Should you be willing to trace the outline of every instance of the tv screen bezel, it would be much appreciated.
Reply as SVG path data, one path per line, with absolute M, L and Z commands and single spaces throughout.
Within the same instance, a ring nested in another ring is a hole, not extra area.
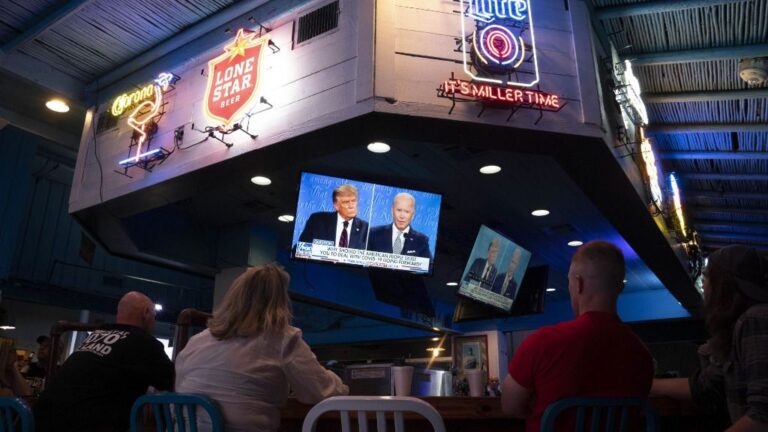
M 374 267 L 343 262 L 334 262 L 318 260 L 307 258 L 296 257 L 295 252 L 294 235 L 296 231 L 296 223 L 294 220 L 290 236 L 290 247 L 289 260 L 296 263 L 308 263 L 347 267 L 355 269 L 366 270 L 372 269 L 399 272 L 422 276 L 433 276 L 435 267 L 437 263 L 437 253 L 439 244 L 440 230 L 440 221 L 443 208 L 443 203 L 444 195 L 427 188 L 417 188 L 401 186 L 394 184 L 388 184 L 367 180 L 362 180 L 349 176 L 343 176 L 321 172 L 303 170 L 299 172 L 295 195 L 296 210 L 298 210 L 299 200 L 302 184 L 302 179 L 305 174 L 322 176 L 351 181 L 371 184 L 409 191 L 427 193 L 438 196 L 440 200 L 434 239 L 435 246 L 428 272 L 419 272 L 400 269 L 387 269 L 380 267 Z M 372 227 L 369 220 L 369 229 Z M 298 217 L 298 211 L 294 214 Z

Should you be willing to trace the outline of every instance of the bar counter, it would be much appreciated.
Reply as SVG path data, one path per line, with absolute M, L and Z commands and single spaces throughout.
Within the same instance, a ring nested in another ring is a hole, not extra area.
M 526 430 L 524 420 L 514 418 L 501 412 L 500 397 L 420 397 L 434 407 L 442 416 L 448 432 L 509 432 Z M 701 420 L 696 414 L 695 408 L 692 404 L 665 398 L 650 398 L 658 413 L 664 430 L 687 431 L 703 430 Z M 312 406 L 301 403 L 290 397 L 282 411 L 282 421 L 280 431 L 285 432 L 300 432 L 304 418 Z M 407 422 L 406 428 L 409 432 L 432 431 L 429 423 L 416 414 L 406 414 L 405 418 Z M 338 416 L 328 413 L 318 423 L 318 432 L 339 431 Z M 370 414 L 369 419 L 374 418 Z

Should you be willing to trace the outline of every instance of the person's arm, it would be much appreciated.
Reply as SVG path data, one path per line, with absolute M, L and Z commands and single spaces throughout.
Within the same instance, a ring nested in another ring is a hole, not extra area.
M 688 378 L 668 378 L 666 379 L 653 379 L 650 396 L 660 396 L 667 397 L 678 400 L 692 401 L 692 395 Z
M 521 385 L 509 374 L 505 379 L 502 385 L 501 406 L 503 412 L 519 418 L 525 418 L 531 413 L 531 391 Z
M 15 362 L 9 362 L 5 372 L 5 378 L 9 385 L 15 396 L 19 397 L 32 395 L 32 389 L 25 379 L 24 379 L 16 366 Z
M 300 403 L 315 404 L 328 397 L 349 394 L 349 389 L 334 372 L 326 369 L 319 363 L 309 347 L 303 339 L 300 331 L 290 336 L 285 346 L 283 355 L 285 360 L 284 371 L 291 387 Z
M 746 395 L 746 409 L 743 415 L 728 431 L 768 431 L 768 346 L 764 343 L 768 335 L 768 320 L 765 316 L 758 313 L 752 314 L 749 309 L 744 315 L 744 319 L 734 332 L 734 360 L 738 362 L 742 369 Z
M 743 416 L 729 428 L 725 432 L 763 432 L 768 431 L 768 423 L 760 422 L 749 417 L 745 415 Z

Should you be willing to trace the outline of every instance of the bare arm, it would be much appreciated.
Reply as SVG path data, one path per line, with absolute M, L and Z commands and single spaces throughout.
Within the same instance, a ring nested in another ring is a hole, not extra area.
M 509 374 L 505 379 L 502 385 L 501 407 L 503 412 L 519 418 L 525 418 L 531 413 L 531 398 L 532 392 L 515 381 Z
M 651 396 L 662 396 L 680 400 L 692 401 L 692 397 L 689 382 L 687 378 L 668 378 L 666 379 L 654 379 L 652 385 L 650 393 Z
M 30 386 L 27 382 L 22 376 L 15 364 L 16 363 L 9 363 L 10 367 L 6 369 L 6 374 L 5 372 L 6 379 L 14 394 L 14 395 L 19 397 L 24 396 L 32 396 L 32 390 Z
M 759 422 L 745 415 L 743 416 L 729 428 L 726 432 L 761 432 L 768 431 L 768 423 Z

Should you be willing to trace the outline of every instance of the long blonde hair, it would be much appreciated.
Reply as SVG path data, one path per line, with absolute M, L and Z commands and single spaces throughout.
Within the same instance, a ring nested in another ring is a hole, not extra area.
M 0 377 L 4 377 L 4 372 L 9 364 L 13 364 L 17 359 L 15 341 L 13 338 L 5 337 L 0 335 Z
M 213 317 L 208 321 L 209 332 L 219 340 L 237 337 L 247 337 L 269 332 L 279 331 L 289 325 L 292 317 L 290 302 L 288 294 L 289 274 L 276 264 L 268 264 L 249 269 L 235 280 L 220 304 L 214 311 Z

